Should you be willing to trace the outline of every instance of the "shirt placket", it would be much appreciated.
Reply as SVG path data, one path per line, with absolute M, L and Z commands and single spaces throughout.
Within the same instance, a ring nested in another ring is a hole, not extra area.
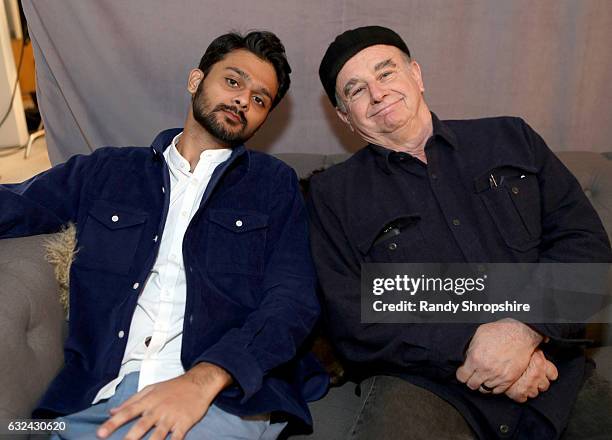
M 461 182 L 458 165 L 452 158 L 448 151 L 440 151 L 446 146 L 432 145 L 428 153 L 428 172 L 431 189 L 439 205 L 448 227 L 467 261 L 481 262 L 485 253 L 478 236 L 478 231 L 472 226 L 474 222 L 469 213 L 470 200 L 465 196 L 465 192 L 460 188 Z
M 179 204 L 172 207 L 177 220 L 171 239 L 172 244 L 168 254 L 168 263 L 160 274 L 161 288 L 159 295 L 159 306 L 150 341 L 146 349 L 140 375 L 143 383 L 152 381 L 157 374 L 158 362 L 155 362 L 171 337 L 169 333 L 173 324 L 172 319 L 174 310 L 180 300 L 179 296 L 185 294 L 179 290 L 179 280 L 182 263 L 182 241 L 190 219 L 190 214 L 197 196 L 197 179 L 192 175 L 189 176 L 181 176 L 175 186 L 182 192 Z
M 161 363 L 159 359 L 164 357 L 160 356 L 173 338 L 177 336 L 173 330 L 182 329 L 184 310 L 179 314 L 178 305 L 185 307 L 186 287 L 183 273 L 184 269 L 182 250 L 182 244 L 186 230 L 198 207 L 205 188 L 202 182 L 207 182 L 215 168 L 221 162 L 213 153 L 205 152 L 201 156 L 200 160 L 193 173 L 189 173 L 189 165 L 187 161 L 179 159 L 179 163 L 174 162 L 171 183 L 171 198 L 176 197 L 176 203 L 171 203 L 169 216 L 176 219 L 170 239 L 171 246 L 167 253 L 167 262 L 159 273 L 160 289 L 158 300 L 158 310 L 153 325 L 151 337 L 145 351 L 141 366 L 139 384 L 139 390 L 142 384 L 157 382 L 156 377 L 160 376 Z

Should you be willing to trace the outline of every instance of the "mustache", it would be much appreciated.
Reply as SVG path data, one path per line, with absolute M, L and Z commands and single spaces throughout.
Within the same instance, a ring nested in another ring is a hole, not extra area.
M 243 112 L 239 110 L 238 109 L 238 108 L 234 106 L 230 106 L 223 104 L 218 104 L 213 110 L 213 112 L 223 111 L 227 111 L 231 112 L 235 114 L 240 118 L 242 125 L 246 125 L 247 124 L 247 120 Z

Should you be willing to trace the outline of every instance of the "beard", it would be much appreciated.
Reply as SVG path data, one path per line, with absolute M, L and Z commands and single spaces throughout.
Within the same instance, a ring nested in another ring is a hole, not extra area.
M 194 118 L 202 127 L 214 137 L 227 144 L 231 147 L 235 147 L 244 143 L 250 136 L 246 131 L 247 127 L 247 120 L 243 112 L 239 111 L 237 107 L 223 104 L 219 104 L 213 107 L 202 87 L 203 82 L 201 81 L 192 100 L 192 110 Z M 219 113 L 223 111 L 232 112 L 240 118 L 240 121 L 235 121 Z M 237 129 L 231 130 L 225 124 L 232 126 L 241 126 Z M 218 114 L 225 122 L 219 121 Z

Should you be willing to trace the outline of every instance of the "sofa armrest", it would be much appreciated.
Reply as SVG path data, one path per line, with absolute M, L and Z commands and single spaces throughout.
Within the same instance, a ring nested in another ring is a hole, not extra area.
M 63 332 L 64 313 L 58 298 L 58 288 L 52 265 L 45 261 L 44 241 L 51 236 L 42 235 L 38 236 L 0 240 L 0 334 L 2 338 L 0 347 L 0 418 L 28 417 L 50 382 L 57 373 L 63 364 Z

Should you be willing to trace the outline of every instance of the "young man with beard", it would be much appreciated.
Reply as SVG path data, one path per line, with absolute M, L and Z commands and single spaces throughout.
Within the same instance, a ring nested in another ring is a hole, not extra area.
M 319 314 L 312 264 L 307 241 L 307 223 L 295 173 L 283 163 L 267 155 L 246 150 L 243 143 L 253 135 L 288 90 L 290 69 L 282 44 L 272 32 L 252 32 L 244 36 L 233 33 L 217 37 L 206 50 L 198 68 L 190 71 L 187 87 L 193 98 L 183 129 L 163 130 L 149 147 L 100 148 L 89 156 L 77 156 L 23 183 L 0 187 L 0 238 L 55 232 L 68 222 L 76 222 L 78 249 L 71 271 L 69 335 L 65 347 L 65 364 L 33 412 L 36 417 L 63 417 L 68 429 L 55 438 L 161 438 L 275 439 L 290 418 L 311 423 L 305 400 L 318 398 L 326 387 L 324 379 L 304 395 L 304 379 L 312 366 L 307 357 L 291 360 Z M 270 413 L 280 422 L 271 424 Z

